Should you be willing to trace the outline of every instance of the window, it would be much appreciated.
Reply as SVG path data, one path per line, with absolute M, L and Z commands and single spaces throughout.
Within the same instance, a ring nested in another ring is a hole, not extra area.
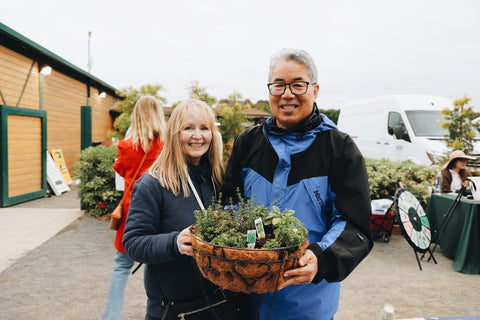
M 440 123 L 445 121 L 441 112 L 437 110 L 438 111 L 425 111 L 417 110 L 415 111 L 406 111 L 407 117 L 412 127 L 415 136 L 422 137 L 443 137 L 448 134 L 448 130 L 444 129 L 440 127 Z
M 394 128 L 398 126 L 405 128 L 405 124 L 399 112 L 389 112 L 388 121 L 388 133 L 391 135 L 395 134 L 394 133 Z

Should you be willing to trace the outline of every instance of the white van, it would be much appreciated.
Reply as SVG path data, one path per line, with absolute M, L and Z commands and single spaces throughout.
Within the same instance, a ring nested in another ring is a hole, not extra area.
M 430 165 L 438 162 L 440 157 L 444 156 L 448 151 L 444 138 L 448 131 L 440 127 L 440 123 L 445 121 L 440 111 L 446 108 L 453 108 L 452 101 L 446 97 L 419 95 L 391 95 L 359 100 L 346 104 L 340 111 L 338 122 L 338 128 L 352 136 L 364 157 L 378 160 L 384 158 L 394 161 L 410 160 L 417 164 Z

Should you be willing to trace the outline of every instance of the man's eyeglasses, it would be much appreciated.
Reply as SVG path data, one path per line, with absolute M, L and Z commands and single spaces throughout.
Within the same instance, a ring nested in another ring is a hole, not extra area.
M 289 83 L 285 83 L 277 82 L 269 83 L 267 84 L 269 91 L 272 96 L 280 96 L 284 94 L 287 86 L 289 86 L 291 92 L 295 95 L 303 95 L 307 92 L 309 83 L 310 84 L 315 85 L 316 83 L 315 82 L 299 81 L 294 81 L 296 82 Z

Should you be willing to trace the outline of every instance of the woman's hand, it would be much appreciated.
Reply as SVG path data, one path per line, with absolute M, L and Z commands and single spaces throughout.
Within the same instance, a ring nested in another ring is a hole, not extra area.
M 181 231 L 177 237 L 177 245 L 178 251 L 182 254 L 186 255 L 193 256 L 193 251 L 191 243 L 191 240 L 190 227 L 188 227 Z
M 305 284 L 309 283 L 313 280 L 317 273 L 318 269 L 318 264 L 317 259 L 315 255 L 311 250 L 307 249 L 304 254 L 299 260 L 299 267 L 289 270 L 284 273 L 284 277 L 286 281 L 278 288 L 281 289 L 291 284 Z

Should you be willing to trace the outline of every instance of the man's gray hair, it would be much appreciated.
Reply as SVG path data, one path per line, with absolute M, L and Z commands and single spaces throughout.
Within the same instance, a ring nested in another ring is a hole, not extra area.
M 270 83 L 273 71 L 273 70 L 277 63 L 284 61 L 294 61 L 301 64 L 305 65 L 308 71 L 309 76 L 312 82 L 317 82 L 318 74 L 317 68 L 315 63 L 312 57 L 305 50 L 299 49 L 294 49 L 284 48 L 277 53 L 271 56 L 269 69 L 268 76 L 268 80 Z

